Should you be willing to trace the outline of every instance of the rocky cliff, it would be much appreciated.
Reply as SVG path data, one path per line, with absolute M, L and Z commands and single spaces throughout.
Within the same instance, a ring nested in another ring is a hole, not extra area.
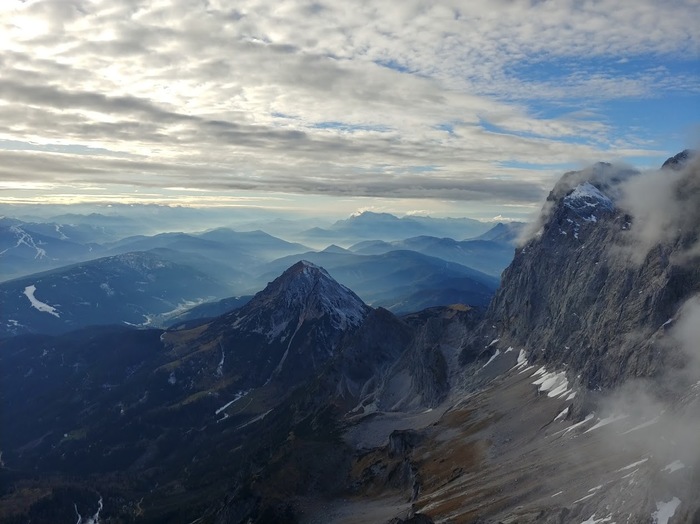
M 645 245 L 643 217 L 635 217 L 630 195 L 638 177 L 658 178 L 682 199 L 694 199 L 700 209 L 700 192 L 687 189 L 697 182 L 697 162 L 690 162 L 691 154 L 685 152 L 668 161 L 660 171 L 644 174 L 606 164 L 599 164 L 583 171 L 567 173 L 549 194 L 538 230 L 518 249 L 512 263 L 503 275 L 502 284 L 491 304 L 478 335 L 464 345 L 463 361 L 480 352 L 490 340 L 499 339 L 499 345 L 526 349 L 530 361 L 566 369 L 588 389 L 607 388 L 619 385 L 631 377 L 648 377 L 660 375 L 667 365 L 681 366 L 684 357 L 662 341 L 683 303 L 700 290 L 700 266 L 687 256 L 700 230 L 700 220 L 681 216 L 683 227 L 672 234 L 659 236 L 659 243 Z

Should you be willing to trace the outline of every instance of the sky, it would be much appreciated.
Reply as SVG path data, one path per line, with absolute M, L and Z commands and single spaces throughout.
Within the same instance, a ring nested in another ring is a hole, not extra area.
M 626 162 L 640 168 L 657 167 L 669 156 L 700 143 L 700 0 L 517 0 L 403 1 L 107 0 L 3 0 L 0 4 L 0 204 L 145 203 L 202 207 L 235 206 L 339 216 L 362 210 L 483 218 L 521 219 L 533 213 L 562 172 L 598 161 Z

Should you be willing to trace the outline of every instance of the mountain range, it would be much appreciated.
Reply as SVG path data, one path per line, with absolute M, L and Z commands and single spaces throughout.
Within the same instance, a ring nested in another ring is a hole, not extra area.
M 420 236 L 448 237 L 462 240 L 479 236 L 492 228 L 491 224 L 467 218 L 436 218 L 420 216 L 407 216 L 399 218 L 389 213 L 380 213 L 365 211 L 343 220 L 338 221 L 328 228 L 315 227 L 298 233 L 304 242 L 312 244 L 325 244 L 332 242 L 350 244 L 365 240 L 378 240 L 391 241 Z
M 603 163 L 564 175 L 550 193 L 539 221 L 520 234 L 522 241 L 498 285 L 492 276 L 413 251 L 394 250 L 375 255 L 360 255 L 338 247 L 306 254 L 313 260 L 280 259 L 262 266 L 275 277 L 242 307 L 210 319 L 180 323 L 168 330 L 117 326 L 86 327 L 68 333 L 19 335 L 0 340 L 0 480 L 0 522 L 82 521 L 215 523 L 332 522 L 610 523 L 700 523 L 697 435 L 700 431 L 700 355 L 697 351 L 700 279 L 697 267 L 700 197 L 698 156 L 686 151 L 668 161 L 660 171 L 643 173 Z M 491 303 L 442 305 L 399 315 L 381 307 L 370 307 L 342 280 L 353 275 L 370 290 L 405 273 L 417 281 L 416 293 L 426 293 L 441 281 L 399 266 L 404 259 L 419 260 L 445 275 L 498 286 Z M 36 303 L 25 297 L 38 314 L 53 317 L 62 310 L 41 293 L 46 284 L 32 282 Z M 362 275 L 360 260 L 378 260 L 383 257 L 385 269 L 375 281 Z
M 209 302 L 207 306 L 190 311 L 182 320 L 210 317 L 227 311 L 226 306 L 240 303 L 235 300 L 220 302 L 226 298 L 252 295 L 296 261 L 307 259 L 323 266 L 339 281 L 355 290 L 367 302 L 402 314 L 432 306 L 463 302 L 486 308 L 498 284 L 498 275 L 512 257 L 514 245 L 498 240 L 479 240 L 460 242 L 445 238 L 420 237 L 389 243 L 379 240 L 355 247 L 356 253 L 333 245 L 317 252 L 258 231 L 242 232 L 219 228 L 195 234 L 175 233 L 129 237 L 113 242 L 82 244 L 57 236 L 63 229 L 56 224 L 27 224 L 5 218 L 13 235 L 22 235 L 23 241 L 7 249 L 0 256 L 11 271 L 29 274 L 0 283 L 0 303 L 7 314 L 0 328 L 0 336 L 27 333 L 56 333 L 94 324 L 125 323 L 164 326 L 177 322 L 184 310 Z M 126 265 L 139 260 L 152 266 L 157 263 L 172 270 L 129 275 Z M 23 298 L 25 290 L 34 285 L 37 302 Z M 59 266 L 47 272 L 33 274 L 30 269 Z M 57 235 L 49 238 L 36 231 L 49 228 Z M 133 282 L 149 283 L 135 288 Z M 477 271 L 474 267 L 484 268 L 488 274 Z M 12 269 L 15 262 L 24 270 Z M 167 279 L 174 279 L 173 285 L 168 286 Z

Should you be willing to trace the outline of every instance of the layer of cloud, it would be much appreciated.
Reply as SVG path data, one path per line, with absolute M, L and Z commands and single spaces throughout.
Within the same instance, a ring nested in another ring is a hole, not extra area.
M 700 225 L 700 155 L 695 154 L 682 169 L 666 169 L 649 171 L 628 179 L 621 187 L 622 197 L 618 205 L 632 216 L 631 232 L 632 238 L 625 250 L 634 262 L 641 263 L 652 249 L 659 245 L 676 245 L 675 263 L 684 263 L 700 255 L 700 242 L 697 238 L 697 232 Z
M 624 63 L 623 58 L 698 59 L 697 8 L 691 0 L 663 4 L 649 0 L 626 7 L 608 0 L 582 4 L 575 2 L 406 2 L 390 7 L 373 1 L 352 6 L 328 2 L 236 2 L 180 0 L 143 2 L 131 1 L 6 1 L 0 9 L 0 143 L 0 179 L 43 182 L 100 183 L 264 190 L 322 194 L 445 198 L 515 203 L 535 201 L 544 195 L 561 163 L 593 161 L 610 156 L 613 143 L 615 157 L 655 156 L 661 153 L 633 136 L 620 142 L 614 121 L 588 108 L 611 98 L 658 96 L 697 89 L 698 77 Z M 545 117 L 532 108 L 537 100 L 575 105 L 580 111 L 564 110 Z

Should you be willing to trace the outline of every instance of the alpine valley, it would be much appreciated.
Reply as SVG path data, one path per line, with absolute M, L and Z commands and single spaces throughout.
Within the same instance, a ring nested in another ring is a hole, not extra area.
M 0 259 L 5 279 L 0 290 L 0 523 L 401 523 L 700 524 L 700 156 L 685 150 L 651 173 L 602 163 L 564 175 L 550 193 L 536 224 L 486 224 L 464 219 L 400 218 L 368 212 L 321 228 L 302 225 L 285 240 L 262 232 L 227 228 L 154 234 L 125 219 L 4 218 L 0 223 Z

